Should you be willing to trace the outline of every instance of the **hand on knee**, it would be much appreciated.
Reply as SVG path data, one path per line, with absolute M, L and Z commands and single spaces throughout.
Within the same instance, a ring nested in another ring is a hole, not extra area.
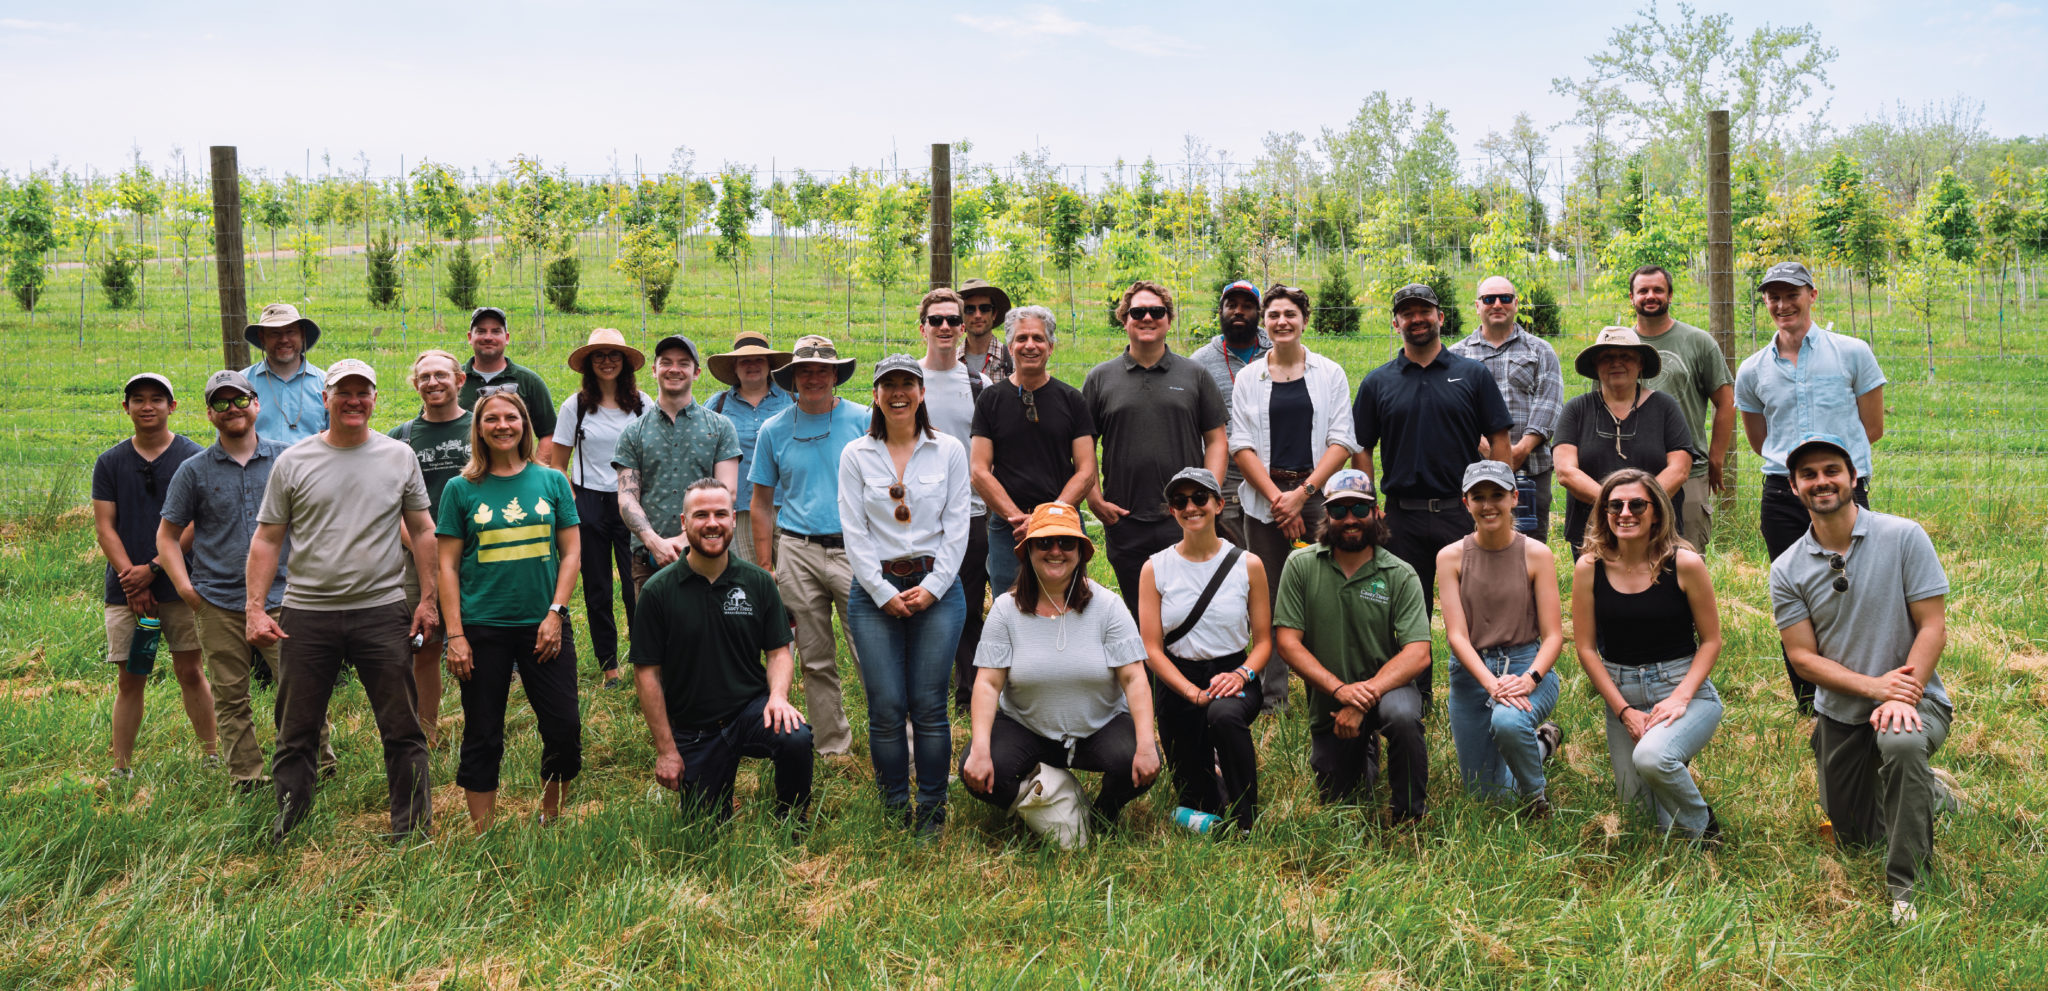
M 1676 755 L 1659 749 L 1638 746 L 1633 753 L 1632 758 L 1637 774 L 1646 780 L 1661 781 L 1672 780 L 1675 776 L 1687 773 L 1684 761 Z

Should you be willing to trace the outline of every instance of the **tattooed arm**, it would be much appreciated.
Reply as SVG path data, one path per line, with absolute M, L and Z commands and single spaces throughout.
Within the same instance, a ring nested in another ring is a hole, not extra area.
M 641 482 L 640 471 L 620 465 L 617 469 L 617 489 L 620 516 L 627 528 L 641 539 L 656 567 L 662 567 L 674 561 L 677 556 L 668 539 L 661 536 L 654 530 L 640 502 Z

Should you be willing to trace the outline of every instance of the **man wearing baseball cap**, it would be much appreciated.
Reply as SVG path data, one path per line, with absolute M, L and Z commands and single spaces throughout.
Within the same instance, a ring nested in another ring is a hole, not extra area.
M 507 355 L 510 336 L 508 319 L 505 310 L 485 305 L 473 311 L 467 336 L 472 349 L 472 359 L 463 366 L 464 377 L 458 401 L 463 410 L 473 409 L 480 396 L 506 391 L 519 395 L 530 412 L 538 444 L 535 461 L 550 464 L 557 409 L 545 381 L 536 371 L 512 362 Z
M 377 398 L 376 372 L 361 360 L 345 359 L 330 365 L 325 377 L 329 428 L 279 454 L 266 485 L 246 566 L 245 639 L 259 649 L 279 643 L 278 729 L 272 771 L 279 807 L 269 835 L 275 845 L 310 811 L 315 791 L 316 753 L 341 668 L 353 666 L 372 708 L 383 744 L 391 838 L 402 839 L 431 831 L 429 760 L 419 716 L 410 639 L 431 634 L 438 625 L 437 547 L 423 475 L 409 445 L 369 428 Z M 421 587 L 420 605 L 407 613 L 403 533 L 412 535 L 411 551 Z M 281 615 L 274 619 L 266 608 L 287 539 L 291 546 Z
M 1332 475 L 1325 493 L 1326 522 L 1315 546 L 1295 550 L 1284 564 L 1274 616 L 1277 647 L 1284 662 L 1310 686 L 1310 767 L 1324 801 L 1334 803 L 1371 794 L 1379 771 L 1376 734 L 1386 737 L 1392 813 L 1397 824 L 1420 818 L 1427 810 L 1428 759 L 1421 722 L 1424 701 L 1414 681 L 1430 667 L 1430 625 L 1421 583 L 1413 566 L 1386 551 L 1387 529 L 1371 476 L 1348 468 Z
M 612 457 L 617 476 L 620 518 L 632 534 L 632 575 L 636 593 L 655 572 L 671 564 L 689 549 L 683 536 L 682 513 L 686 486 L 700 478 L 713 478 L 737 492 L 740 446 L 732 421 L 694 401 L 692 389 L 701 369 L 695 344 L 682 335 L 670 335 L 656 343 L 654 373 L 657 390 L 655 405 L 621 432 Z
M 156 536 L 171 479 L 182 465 L 202 450 L 193 440 L 171 432 L 168 421 L 177 406 L 169 378 L 146 371 L 130 377 L 124 385 L 122 407 L 133 427 L 133 434 L 99 455 L 94 465 L 91 492 L 95 536 L 107 563 L 103 586 L 109 663 L 117 666 L 117 694 L 112 717 L 113 778 L 132 778 L 131 760 L 143 716 L 144 692 L 156 655 L 150 639 L 158 635 L 168 643 L 187 715 L 211 763 L 217 764 L 213 702 L 201 666 L 200 644 L 192 611 L 179 597 L 158 556 Z M 137 634 L 144 636 L 144 650 L 135 650 Z
M 1777 329 L 1772 341 L 1743 361 L 1735 378 L 1735 402 L 1749 446 L 1760 456 L 1763 483 L 1759 503 L 1760 527 L 1769 557 L 1774 560 L 1801 538 L 1813 520 L 1790 484 L 1789 451 L 1806 434 L 1821 433 L 1841 438 L 1855 468 L 1853 500 L 1867 508 L 1873 444 L 1882 436 L 1884 425 L 1883 385 L 1887 382 L 1868 343 L 1815 325 L 1811 314 L 1820 294 L 1805 265 L 1787 260 L 1770 267 L 1757 288 Z M 1795 703 L 1802 713 L 1814 712 L 1814 686 L 1800 675 L 1788 657 L 1786 663 Z
M 1221 394 L 1227 422 L 1232 410 L 1234 384 L 1237 374 L 1271 350 L 1273 344 L 1261 328 L 1261 293 L 1250 281 L 1239 279 L 1225 286 L 1221 292 L 1218 304 L 1219 334 L 1190 354 L 1191 359 L 1209 373 Z M 1233 460 L 1227 460 L 1223 484 L 1223 513 L 1218 519 L 1219 533 L 1223 538 L 1241 546 L 1246 546 L 1246 532 L 1237 491 L 1243 479 Z
M 290 446 L 327 428 L 327 412 L 321 397 L 325 372 L 304 359 L 320 338 L 320 327 L 288 303 L 274 303 L 264 306 L 257 322 L 245 327 L 245 339 L 263 352 L 263 359 L 241 371 L 254 388 L 264 410 L 255 426 L 261 435 Z

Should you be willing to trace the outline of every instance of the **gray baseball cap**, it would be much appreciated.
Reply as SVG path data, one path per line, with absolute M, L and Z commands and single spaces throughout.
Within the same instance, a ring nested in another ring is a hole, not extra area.
M 663 351 L 673 347 L 680 347 L 686 351 L 693 363 L 701 367 L 703 364 L 696 346 L 690 339 L 682 335 L 669 335 L 659 340 L 653 350 L 653 354 L 658 358 Z
M 487 316 L 493 316 L 505 327 L 509 330 L 509 321 L 506 311 L 500 308 L 492 306 L 484 306 L 474 309 L 469 322 L 469 327 L 474 328 L 479 320 Z
M 253 386 L 241 372 L 231 369 L 223 369 L 212 374 L 206 382 L 203 398 L 210 402 L 216 393 L 222 389 L 232 388 L 244 394 L 252 396 L 256 395 Z
M 1517 485 L 1512 471 L 1506 463 L 1493 460 L 1481 460 L 1468 465 L 1463 476 L 1461 491 L 1468 493 L 1477 485 L 1483 482 L 1491 483 L 1508 492 L 1517 492 Z
M 1833 451 L 1841 456 L 1853 474 L 1855 470 L 1855 461 L 1844 440 L 1833 434 L 1815 432 L 1804 435 L 1786 456 L 1785 463 L 1788 470 L 1795 469 L 1805 456 L 1816 451 Z
M 1208 469 L 1201 467 L 1188 467 L 1182 469 L 1172 476 L 1162 489 L 1162 498 L 1170 498 L 1172 490 L 1180 483 L 1189 482 L 1197 485 L 1217 496 L 1222 496 L 1221 488 L 1215 477 Z
M 1811 287 L 1815 284 L 1809 271 L 1803 264 L 1793 261 L 1776 263 L 1766 273 L 1757 286 L 1757 291 L 1761 292 L 1771 283 L 1784 283 L 1796 286 Z
M 925 379 L 925 371 L 916 359 L 908 355 L 899 353 L 885 356 L 873 368 L 872 382 L 878 385 L 885 376 L 894 372 L 902 372 L 913 376 L 921 382 Z
M 1405 303 L 1418 300 L 1423 301 L 1438 309 L 1442 308 L 1441 302 L 1431 287 L 1418 283 L 1412 283 L 1402 287 L 1395 292 L 1392 298 L 1391 310 L 1397 314 Z
M 152 372 L 142 372 L 131 376 L 124 384 L 123 395 L 125 400 L 134 390 L 137 385 L 143 383 L 152 383 L 160 386 L 168 397 L 175 399 L 175 393 L 170 381 L 166 376 Z

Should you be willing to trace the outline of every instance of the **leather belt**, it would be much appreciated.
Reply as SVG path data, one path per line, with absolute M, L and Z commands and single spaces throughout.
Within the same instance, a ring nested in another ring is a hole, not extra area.
M 844 539 L 842 534 L 815 535 L 802 534 L 787 529 L 778 527 L 777 534 L 830 549 L 844 549 Z
M 1459 497 L 1429 498 L 1396 497 L 1393 501 L 1399 509 L 1406 511 L 1442 512 L 1454 509 L 1462 509 L 1462 502 Z
M 935 564 L 935 558 L 931 556 L 921 556 L 881 562 L 881 570 L 887 575 L 898 577 L 908 577 L 932 572 Z
M 1312 475 L 1312 470 L 1301 470 L 1271 469 L 1268 476 L 1277 482 L 1294 482 L 1306 480 Z

